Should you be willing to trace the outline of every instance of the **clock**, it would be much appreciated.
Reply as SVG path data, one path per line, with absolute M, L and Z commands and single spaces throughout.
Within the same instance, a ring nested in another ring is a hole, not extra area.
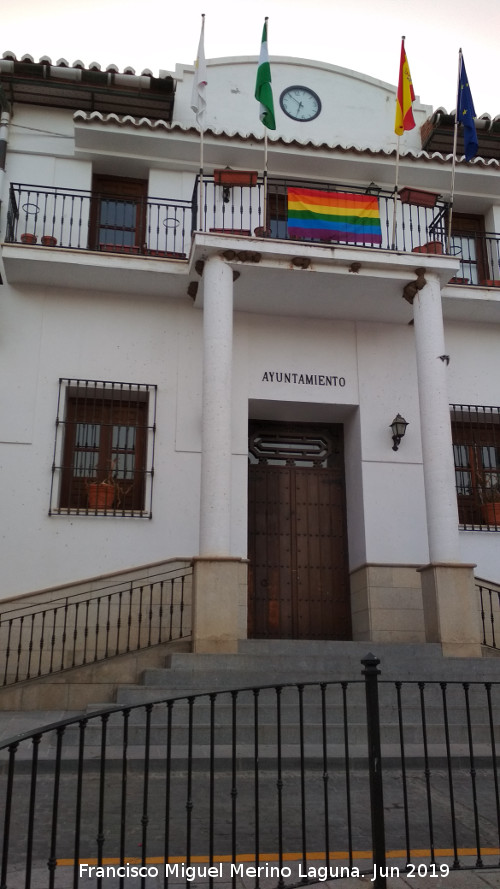
M 299 85 L 295 85 L 286 88 L 281 94 L 280 99 L 280 105 L 285 114 L 294 120 L 301 122 L 306 122 L 314 120 L 321 113 L 321 102 L 319 97 L 314 91 L 307 87 Z

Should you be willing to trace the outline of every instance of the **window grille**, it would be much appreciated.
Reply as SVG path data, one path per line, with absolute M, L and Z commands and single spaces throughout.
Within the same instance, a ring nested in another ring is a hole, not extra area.
M 49 515 L 88 515 L 152 517 L 152 490 L 154 470 L 154 443 L 156 427 L 156 385 L 61 378 L 59 384 Z
M 500 530 L 500 407 L 451 404 L 451 417 L 457 497 L 460 523 L 465 529 L 486 530 Z

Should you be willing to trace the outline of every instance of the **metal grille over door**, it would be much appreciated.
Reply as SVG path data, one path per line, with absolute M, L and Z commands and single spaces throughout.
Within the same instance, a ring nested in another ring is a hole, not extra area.
M 251 422 L 249 438 L 249 636 L 257 638 L 351 639 L 351 631 L 345 513 L 343 426 L 295 425 Z

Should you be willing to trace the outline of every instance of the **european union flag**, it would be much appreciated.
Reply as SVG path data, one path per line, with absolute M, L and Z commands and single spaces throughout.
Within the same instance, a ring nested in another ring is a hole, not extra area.
M 478 141 L 474 119 L 476 115 L 463 58 L 461 57 L 457 104 L 457 120 L 464 126 L 464 144 L 465 156 L 467 161 L 471 160 L 477 153 L 478 149 Z

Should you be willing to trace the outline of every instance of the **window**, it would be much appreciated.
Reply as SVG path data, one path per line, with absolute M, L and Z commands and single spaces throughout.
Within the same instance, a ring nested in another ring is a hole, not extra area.
M 156 386 L 140 384 L 64 379 L 60 379 L 60 385 L 53 466 L 50 514 L 125 515 L 151 517 L 151 508 L 156 402 Z
M 456 486 L 460 523 L 467 529 L 485 527 L 489 530 L 500 530 L 500 407 L 491 407 L 468 405 L 452 405 L 451 410 Z
M 123 252 L 138 253 L 142 252 L 146 239 L 147 181 L 114 177 L 95 176 L 93 181 L 90 229 L 90 248 L 97 250 L 109 250 L 113 252 Z
M 482 216 L 453 213 L 452 218 L 452 228 L 450 244 L 452 254 L 460 256 L 460 268 L 459 277 L 451 281 L 455 282 L 479 285 L 491 276 L 487 273 L 487 260 L 485 246 L 485 235 L 484 220 Z

